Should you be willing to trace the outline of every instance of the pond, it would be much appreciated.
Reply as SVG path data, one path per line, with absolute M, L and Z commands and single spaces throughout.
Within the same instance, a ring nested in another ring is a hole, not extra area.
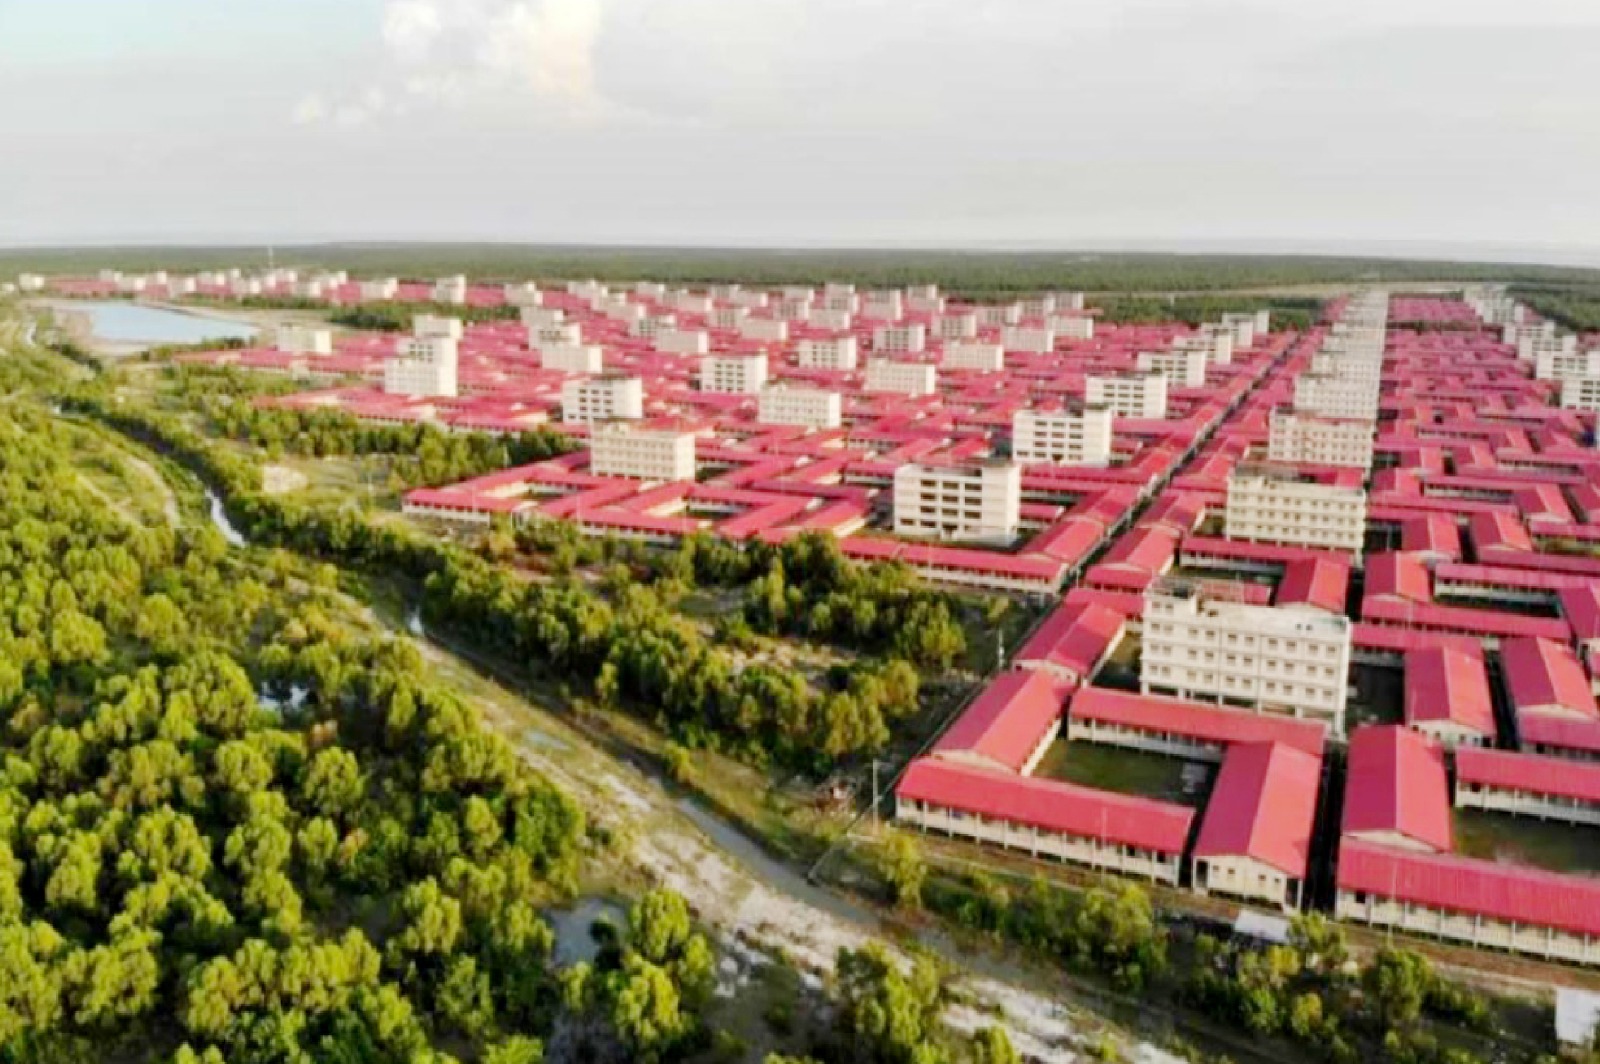
M 621 929 L 627 922 L 627 911 L 623 906 L 609 899 L 593 896 L 581 898 L 570 908 L 549 910 L 545 914 L 551 925 L 555 938 L 553 960 L 558 967 L 565 967 L 575 963 L 593 961 L 599 950 L 599 944 L 591 933 L 591 927 L 597 920 L 606 919 Z
M 260 330 L 243 322 L 211 318 L 183 312 L 118 301 L 92 302 L 58 302 L 49 303 L 50 308 L 59 312 L 84 314 L 90 319 L 91 330 L 96 339 L 110 343 L 155 345 L 188 344 L 227 339 L 254 340 Z

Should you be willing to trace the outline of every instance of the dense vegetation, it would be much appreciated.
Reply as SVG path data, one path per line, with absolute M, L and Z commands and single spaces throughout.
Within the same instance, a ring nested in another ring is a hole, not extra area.
M 1004 939 L 1107 985 L 1120 994 L 1190 1012 L 1219 1029 L 1253 1041 L 1269 1040 L 1287 1057 L 1334 1062 L 1381 1061 L 1390 1064 L 1476 1064 L 1483 1061 L 1545 1062 L 1546 1039 L 1515 1036 L 1504 1021 L 1515 1006 L 1443 977 L 1421 954 L 1391 945 L 1357 963 L 1341 929 L 1318 913 L 1296 915 L 1286 944 L 1275 945 L 1162 921 L 1144 888 L 1128 882 L 1073 892 L 1037 879 L 1018 889 L 984 873 L 932 876 L 909 837 L 895 833 L 880 850 L 878 873 L 900 905 L 925 906 L 970 930 Z M 1572 1057 L 1587 1064 L 1600 1060 L 1599 1052 Z
M 389 332 L 410 332 L 415 317 L 420 314 L 431 314 L 456 318 L 470 323 L 500 320 L 516 320 L 520 312 L 518 307 L 511 305 L 480 307 L 451 304 L 426 303 L 365 302 L 355 306 L 334 310 L 329 319 L 335 324 L 353 329 Z
M 777 762 L 821 773 L 838 760 L 879 750 L 889 739 L 889 724 L 916 711 L 919 676 L 902 658 L 868 658 L 813 682 L 779 662 L 752 657 L 712 639 L 672 609 L 659 587 L 630 583 L 613 601 L 580 578 L 532 583 L 476 554 L 403 526 L 377 524 L 350 510 L 330 512 L 262 493 L 259 467 L 201 437 L 175 416 L 113 402 L 103 385 L 82 390 L 67 402 L 181 460 L 222 492 L 231 517 L 257 542 L 281 546 L 371 573 L 412 580 L 423 588 L 422 613 L 429 626 L 473 649 L 523 666 L 530 672 L 592 691 L 601 699 L 647 716 L 689 748 L 720 748 L 753 763 Z M 954 644 L 940 609 L 926 608 L 907 648 L 941 661 Z
M 936 283 L 953 292 L 985 299 L 1054 288 L 1102 291 L 1199 291 L 1305 283 L 1451 280 L 1595 283 L 1595 272 L 1578 268 L 1321 256 L 1178 255 L 1155 253 L 770 250 L 442 244 L 329 244 L 279 249 L 280 259 L 310 268 L 346 269 L 355 274 L 430 278 L 450 274 L 504 278 L 631 280 L 649 278 L 671 283 L 737 282 L 772 285 L 846 281 L 872 286 Z M 23 271 L 87 273 L 99 268 L 196 270 L 264 263 L 257 248 L 106 248 L 0 250 L 0 275 Z
M 0 706 L 6 713 L 0 736 L 0 1043 L 11 1060 L 84 1060 L 116 1047 L 121 1060 L 442 1060 L 441 1039 L 487 1059 L 545 1031 L 558 1001 L 540 907 L 571 892 L 583 820 L 570 801 L 532 774 L 452 696 L 430 684 L 411 645 L 357 635 L 331 617 L 322 591 L 287 567 L 260 573 L 235 561 L 215 531 L 136 528 L 88 494 L 64 463 L 52 423 L 38 408 L 11 407 L 0 419 Z
M 561 433 L 541 428 L 504 438 L 478 432 L 450 433 L 432 424 L 378 425 L 364 423 L 347 411 L 323 408 L 307 410 L 261 407 L 226 394 L 206 397 L 201 407 L 214 433 L 255 444 L 271 459 L 286 454 L 313 457 L 385 455 L 393 457 L 392 472 L 403 487 L 447 484 L 509 466 L 537 461 L 570 452 L 576 445 Z M 210 374 L 195 380 L 195 391 L 204 391 Z
M 1542 315 L 1555 321 L 1566 328 L 1578 332 L 1600 332 L 1600 285 L 1592 282 L 1587 285 L 1519 285 L 1511 287 L 1511 294 L 1526 303 Z
M 1117 323 L 1143 324 L 1182 321 L 1191 326 L 1218 320 L 1222 314 L 1268 310 L 1272 313 L 1271 326 L 1274 331 L 1293 330 L 1304 331 L 1315 323 L 1320 313 L 1323 301 L 1316 298 L 1219 295 L 1165 297 L 1150 296 L 1117 296 L 1096 298 L 1092 304 L 1104 311 L 1104 320 Z

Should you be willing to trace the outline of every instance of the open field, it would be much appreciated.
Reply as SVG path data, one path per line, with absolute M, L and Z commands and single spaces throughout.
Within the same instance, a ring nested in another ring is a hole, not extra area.
M 1463 855 L 1569 873 L 1600 875 L 1600 829 L 1471 809 L 1454 811 L 1456 850 Z
M 1093 788 L 1195 806 L 1202 802 L 1214 766 L 1110 746 L 1057 740 L 1047 752 L 1035 773 L 1039 777 L 1053 778 Z

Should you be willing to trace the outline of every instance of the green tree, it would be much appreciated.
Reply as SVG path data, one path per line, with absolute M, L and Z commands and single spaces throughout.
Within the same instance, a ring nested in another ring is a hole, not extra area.
M 922 901 L 922 888 L 928 872 L 919 848 L 913 837 L 898 831 L 889 831 L 882 848 L 880 871 L 889 885 L 895 902 L 900 907 L 910 909 L 920 908 Z

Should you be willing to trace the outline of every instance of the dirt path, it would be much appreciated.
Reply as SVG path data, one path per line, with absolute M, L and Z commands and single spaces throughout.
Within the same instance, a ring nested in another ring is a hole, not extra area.
M 166 520 L 171 527 L 176 528 L 182 524 L 182 518 L 176 497 L 172 489 L 158 469 L 146 459 L 123 449 L 119 454 L 149 482 L 153 490 L 158 492 L 162 500 L 162 509 Z
M 704 920 L 724 936 L 789 958 L 814 986 L 831 971 L 838 951 L 884 940 L 884 931 L 870 913 L 801 882 L 793 871 L 763 869 L 764 856 L 730 853 L 726 840 L 713 840 L 686 809 L 643 772 L 604 753 L 568 724 L 490 679 L 461 658 L 429 639 L 417 641 L 429 663 L 456 687 L 471 694 L 487 722 L 511 740 L 524 760 L 573 796 L 593 820 L 609 827 L 621 844 L 624 859 L 647 876 L 684 894 Z M 1019 1052 L 1045 1060 L 1066 1060 L 1105 1030 L 1106 1022 L 1017 983 L 971 973 L 971 960 L 952 947 L 941 951 L 956 971 L 956 991 L 968 1002 L 951 1009 L 948 1019 L 955 1028 L 973 1030 L 996 1023 L 1005 1026 Z M 1178 1059 L 1148 1044 L 1129 1044 L 1126 1058 L 1156 1064 Z

